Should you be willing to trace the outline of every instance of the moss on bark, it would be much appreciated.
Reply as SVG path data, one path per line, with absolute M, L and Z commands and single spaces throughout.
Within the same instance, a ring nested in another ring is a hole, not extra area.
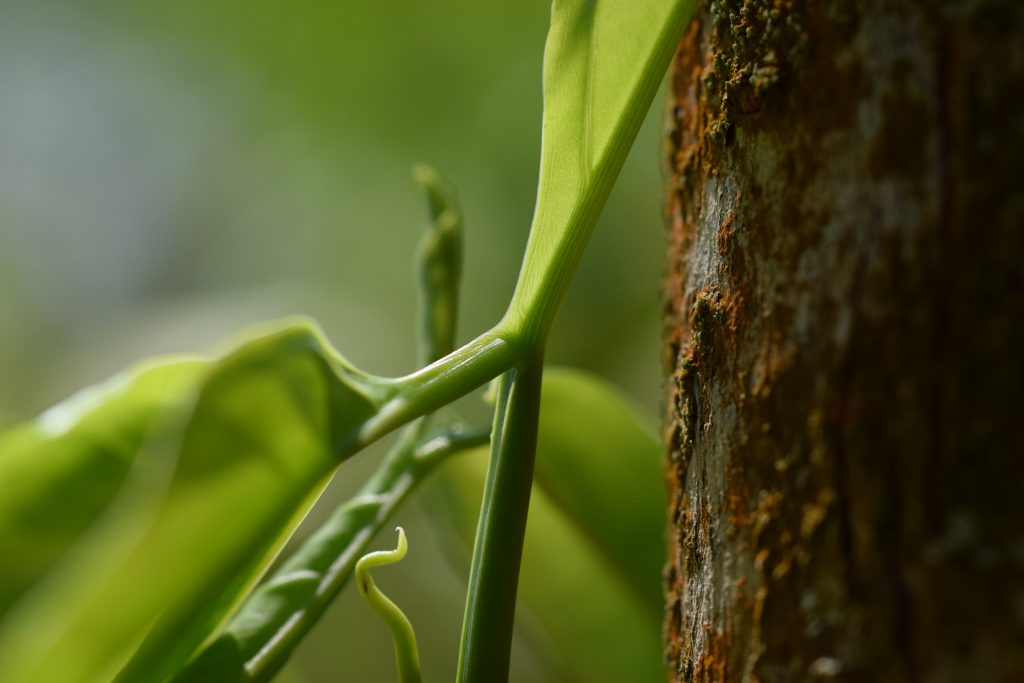
M 699 11 L 676 57 L 667 149 L 669 241 L 665 296 L 665 361 L 669 384 L 666 442 L 672 536 L 667 571 L 666 656 L 676 681 L 1024 681 L 1024 401 L 1019 397 L 1024 370 L 1024 120 L 1017 100 L 1024 91 L 1024 6 L 1016 0 L 807 0 L 708 0 Z

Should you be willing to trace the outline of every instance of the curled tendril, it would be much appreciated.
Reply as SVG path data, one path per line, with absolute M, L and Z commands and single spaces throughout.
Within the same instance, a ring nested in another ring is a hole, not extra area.
M 359 591 L 367 602 L 386 623 L 392 634 L 400 683 L 421 683 L 421 677 L 417 644 L 411 623 L 397 605 L 381 592 L 372 579 L 370 571 L 373 567 L 396 563 L 405 556 L 408 546 L 404 530 L 400 527 L 395 527 L 398 534 L 397 547 L 391 551 L 377 551 L 366 554 L 356 563 L 355 572 Z

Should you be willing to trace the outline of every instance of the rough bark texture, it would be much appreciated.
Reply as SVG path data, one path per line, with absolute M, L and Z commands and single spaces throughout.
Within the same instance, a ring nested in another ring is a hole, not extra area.
M 669 382 L 667 446 L 671 536 L 667 571 L 666 658 L 675 681 L 1024 681 L 1024 192 L 1024 4 L 1019 0 L 705 0 L 681 47 L 675 70 L 668 159 L 670 239 L 666 289 L 666 360 Z

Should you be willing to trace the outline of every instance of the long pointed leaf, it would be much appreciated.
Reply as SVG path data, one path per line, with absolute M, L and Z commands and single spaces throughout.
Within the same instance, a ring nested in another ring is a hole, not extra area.
M 542 330 L 549 324 L 572 273 L 660 82 L 695 4 L 695 0 L 554 0 L 544 62 L 544 105 L 541 167 L 537 201 L 525 261 L 509 315 Z

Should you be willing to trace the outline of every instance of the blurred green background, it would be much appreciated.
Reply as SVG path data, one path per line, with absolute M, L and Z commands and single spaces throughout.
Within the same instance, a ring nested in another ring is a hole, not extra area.
M 402 2 L 184 0 L 169 2 L 0 0 L 0 425 L 31 414 L 146 355 L 209 348 L 251 322 L 302 312 L 318 319 L 340 350 L 360 367 L 396 375 L 413 369 L 413 283 L 410 262 L 427 214 L 408 170 L 415 161 L 429 161 L 454 180 L 468 216 L 461 338 L 467 340 L 496 322 L 508 300 L 526 240 L 537 178 L 540 132 L 540 72 L 549 0 Z M 622 387 L 655 415 L 659 392 L 659 283 L 662 253 L 659 162 L 660 105 L 656 102 L 610 201 L 551 339 L 549 361 L 594 370 Z M 399 515 L 411 538 L 407 562 L 377 575 L 379 583 L 406 609 L 417 628 L 427 681 L 452 679 L 463 607 L 464 574 L 445 559 L 448 541 L 427 523 L 417 498 Z M 393 680 L 390 642 L 386 630 L 350 590 L 300 651 L 289 675 L 296 681 Z M 556 680 L 535 637 L 515 645 L 513 674 L 520 681 Z M 322 503 L 340 500 L 372 466 L 380 451 L 361 455 L 345 469 Z

